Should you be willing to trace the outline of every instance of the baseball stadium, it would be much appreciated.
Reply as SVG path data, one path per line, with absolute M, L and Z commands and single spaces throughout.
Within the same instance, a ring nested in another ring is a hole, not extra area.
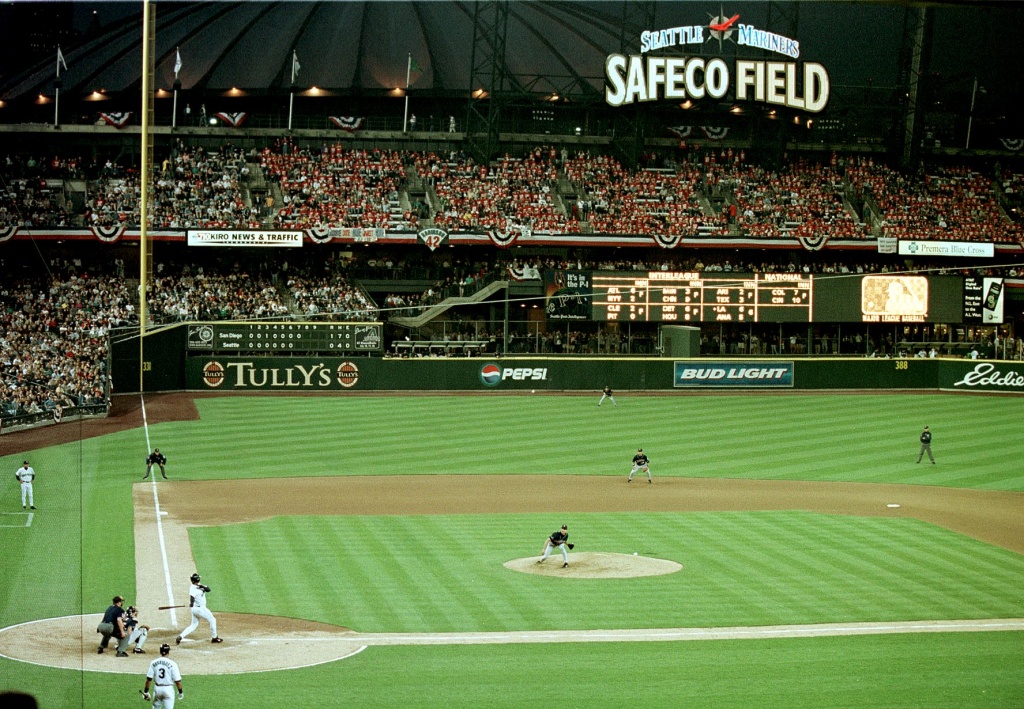
M 1024 123 L 1021 119 L 1024 9 L 1002 2 L 411 1 L 17 2 L 0 5 L 0 141 L 0 372 L 0 467 L 10 475 L 0 506 L 0 706 L 44 708 L 332 706 L 407 707 L 1024 708 L 1024 482 L 1019 439 L 1024 367 Z

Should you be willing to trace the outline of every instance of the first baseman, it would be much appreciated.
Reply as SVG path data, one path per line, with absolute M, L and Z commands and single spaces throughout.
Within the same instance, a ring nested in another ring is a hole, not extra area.
M 147 468 L 143 480 L 146 480 L 149 476 L 152 469 L 153 465 L 158 465 L 160 469 L 163 478 L 167 479 L 165 468 L 167 460 L 165 456 L 159 452 L 159 448 L 154 448 L 153 452 L 146 458 L 146 462 Z
M 211 643 L 220 643 L 224 641 L 217 635 L 217 625 L 216 620 L 212 613 L 208 610 L 206 602 L 206 594 L 210 592 L 210 587 L 200 584 L 201 576 L 195 572 L 190 578 L 192 584 L 189 590 L 192 622 L 176 639 L 176 644 L 180 644 L 182 640 L 190 634 L 198 627 L 200 618 L 207 620 L 211 628 Z
M 561 529 L 551 534 L 545 542 L 542 558 L 537 561 L 537 563 L 543 563 L 549 556 L 552 549 L 557 548 L 561 551 L 563 558 L 563 568 L 569 567 L 568 554 L 566 548 L 568 546 L 570 550 L 574 545 L 568 543 L 569 535 L 567 531 L 567 525 L 562 524 Z
M 152 696 L 154 709 L 173 709 L 175 700 L 174 687 L 177 687 L 177 699 L 183 699 L 183 690 L 180 671 L 176 663 L 168 657 L 172 649 L 167 643 L 160 646 L 160 657 L 153 660 L 149 666 L 144 687 L 142 691 L 143 699 L 148 701 L 152 698 L 149 692 L 151 685 L 155 685 Z
M 631 482 L 634 474 L 639 471 L 647 473 L 648 483 L 652 482 L 651 474 L 649 468 L 649 460 L 641 447 L 632 460 L 632 468 L 628 477 L 627 482 Z
M 36 473 L 27 460 L 25 460 L 22 467 L 16 471 L 16 479 L 20 482 L 21 490 L 21 498 L 23 509 L 26 509 L 26 499 L 32 510 L 36 509 L 34 505 L 33 482 Z

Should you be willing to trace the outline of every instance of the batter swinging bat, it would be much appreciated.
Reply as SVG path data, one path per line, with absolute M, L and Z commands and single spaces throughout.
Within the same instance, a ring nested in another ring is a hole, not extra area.
M 177 608 L 181 608 L 190 607 L 186 605 L 172 605 L 170 606 L 160 606 L 159 605 L 158 610 L 164 610 Z

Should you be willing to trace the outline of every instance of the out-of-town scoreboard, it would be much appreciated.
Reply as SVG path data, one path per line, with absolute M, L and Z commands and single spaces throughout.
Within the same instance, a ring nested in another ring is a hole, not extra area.
M 546 313 L 550 320 L 574 319 L 613 322 L 744 323 L 768 322 L 967 323 L 973 322 L 998 323 L 1003 321 L 1002 279 L 901 273 L 877 274 L 838 274 L 691 272 L 647 271 L 551 271 L 545 273 Z
M 740 322 L 806 322 L 811 320 L 813 289 L 810 275 L 792 274 L 750 274 L 740 278 L 722 275 L 679 272 L 648 272 L 634 275 L 592 275 L 593 316 L 596 320 L 619 321 Z
M 286 352 L 307 353 L 311 352 L 370 353 L 382 351 L 382 323 L 269 322 L 263 323 L 235 322 L 210 322 L 206 323 L 190 323 L 187 327 L 187 347 L 188 351 L 227 352 Z

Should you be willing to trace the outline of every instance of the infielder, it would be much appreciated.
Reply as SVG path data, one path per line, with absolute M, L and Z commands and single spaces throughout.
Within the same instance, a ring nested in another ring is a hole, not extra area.
M 642 448 L 640 448 L 632 460 L 632 468 L 628 477 L 627 482 L 631 482 L 635 473 L 639 471 L 645 472 L 648 478 L 648 482 L 651 483 L 652 479 L 649 467 L 649 459 L 644 453 Z
M 609 386 L 605 386 L 602 391 L 602 395 L 599 401 L 598 406 L 602 405 L 606 398 L 610 400 L 613 406 L 617 406 L 613 394 L 612 390 Z
M 21 490 L 21 498 L 23 509 L 26 509 L 26 499 L 31 509 L 35 511 L 33 489 L 33 481 L 35 477 L 35 472 L 26 459 L 21 467 L 16 472 L 16 479 L 20 482 Z
M 160 469 L 163 478 L 167 479 L 165 470 L 166 458 L 163 454 L 160 453 L 159 448 L 154 448 L 153 452 L 146 458 L 146 462 L 147 468 L 143 480 L 147 480 L 154 465 L 158 465 Z
M 189 590 L 192 623 L 176 638 L 176 644 L 180 644 L 182 640 L 190 634 L 198 627 L 200 618 L 205 619 L 210 625 L 212 637 L 211 643 L 220 643 L 224 641 L 217 635 L 217 627 L 216 620 L 212 613 L 208 610 L 206 602 L 206 594 L 210 592 L 210 587 L 200 584 L 201 576 L 195 572 L 190 578 L 192 584 Z
M 932 464 L 935 464 L 935 460 L 931 448 L 931 443 L 932 435 L 928 426 L 925 426 L 920 436 L 920 440 L 921 446 L 918 458 L 916 462 L 920 463 L 923 457 L 926 452 Z
M 538 564 L 544 562 L 549 556 L 552 549 L 557 548 L 560 550 L 563 557 L 563 569 L 569 566 L 568 554 L 566 548 L 572 549 L 573 545 L 568 543 L 569 536 L 567 530 L 567 526 L 563 524 L 561 529 L 551 534 L 545 543 L 542 558 L 537 561 Z
M 153 709 L 173 709 L 175 701 L 174 687 L 177 687 L 177 699 L 183 699 L 183 691 L 180 671 L 176 663 L 168 657 L 171 649 L 167 643 L 160 646 L 160 657 L 152 661 L 147 672 L 146 680 L 142 694 L 145 701 L 153 700 Z M 149 692 L 151 684 L 155 685 L 152 697 Z
M 127 644 L 129 646 L 135 643 L 134 654 L 145 654 L 143 647 L 148 637 L 149 626 L 139 624 L 137 617 L 138 610 L 133 606 L 130 606 L 126 609 L 123 621 L 125 628 L 129 633 Z

